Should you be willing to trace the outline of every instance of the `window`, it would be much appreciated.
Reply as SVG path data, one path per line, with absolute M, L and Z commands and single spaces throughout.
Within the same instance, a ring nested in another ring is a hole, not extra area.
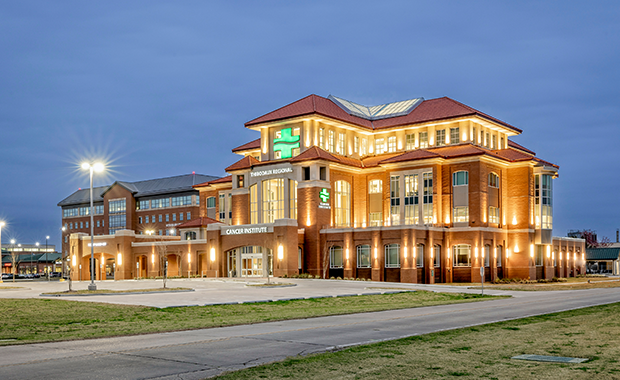
M 453 246 L 453 266 L 458 267 L 456 266 L 466 267 L 471 265 L 471 249 L 470 245 L 465 245 L 457 245 Z
M 191 220 L 191 212 L 187 212 L 186 214 L 187 218 L 186 220 L 188 221 Z
M 369 182 L 369 193 L 372 194 L 377 193 L 381 193 L 382 191 L 382 181 L 380 180 L 372 180 L 370 181 Z
M 361 156 L 365 156 L 367 153 L 367 140 L 366 138 L 362 138 L 361 143 L 361 149 L 360 154 Z
M 116 199 L 108 201 L 109 225 L 109 234 L 113 234 L 117 231 L 126 228 L 126 199 Z
M 185 240 L 196 240 L 196 232 L 192 231 L 189 231 L 185 232 Z
M 443 146 L 447 143 L 446 142 L 445 130 L 443 129 L 439 130 L 436 130 L 436 141 L 435 145 L 439 147 L 439 146 Z
M 407 134 L 406 137 L 406 142 L 405 147 L 406 145 L 406 150 L 411 150 L 415 149 L 415 133 L 411 133 L 413 134 Z
M 138 203 L 138 209 L 140 210 L 144 210 L 149 209 L 150 201 L 148 200 L 140 200 Z
M 297 181 L 293 180 L 289 180 L 289 208 L 290 218 L 295 219 L 297 219 Z
M 284 218 L 284 178 L 278 178 L 262 181 L 262 192 L 263 214 L 263 223 L 273 223 L 276 219 L 280 219 Z
M 83 222 L 80 222 L 80 229 L 84 228 L 83 227 Z
M 327 171 L 326 167 L 322 166 L 320 167 L 319 168 L 319 179 L 324 181 L 327 180 L 327 174 L 326 176 Z
M 183 221 L 184 220 L 183 215 L 184 217 L 183 213 L 179 213 L 179 221 Z
M 479 146 L 480 145 L 484 145 L 484 133 L 482 129 L 480 132 Z
M 419 209 L 418 178 L 418 174 L 411 175 L 404 175 L 405 189 L 405 197 L 404 201 L 405 213 L 405 224 L 409 225 L 414 224 L 419 224 Z
M 358 153 L 359 151 L 360 140 L 358 136 L 354 136 L 354 153 Z
M 170 216 L 171 215 L 167 214 L 165 216 L 165 221 L 168 222 L 170 221 Z
M 340 246 L 334 246 L 330 247 L 330 268 L 343 268 L 343 248 Z
M 400 225 L 400 176 L 390 176 L 390 211 L 391 225 Z
M 148 224 L 149 222 L 149 216 L 146 216 L 145 219 L 145 223 Z
M 176 215 L 178 214 L 174 213 L 172 215 L 172 220 L 173 222 L 176 221 Z
M 495 188 L 499 188 L 499 177 L 497 174 L 493 173 L 489 173 L 488 178 L 488 186 L 491 187 Z
M 499 224 L 499 208 L 493 206 L 489 206 L 489 223 L 495 224 Z
M 478 136 L 477 135 L 477 131 L 476 127 L 473 127 L 472 137 L 472 141 L 475 145 L 476 144 L 476 140 Z
M 371 266 L 371 254 L 370 245 L 359 245 L 356 250 L 357 252 L 357 268 L 370 268 Z
M 215 208 L 216 206 L 216 198 L 213 196 L 206 198 L 206 207 L 209 208 Z
M 416 247 L 417 252 L 416 253 L 416 267 L 420 268 L 424 266 L 424 245 L 420 244 L 419 243 Z
M 450 128 L 450 143 L 453 144 L 458 144 L 460 141 L 460 134 L 458 126 L 457 128 Z
M 383 224 L 382 217 L 382 213 L 380 212 L 372 212 L 370 213 L 369 214 L 369 226 L 371 227 L 382 226 Z
M 485 135 L 485 147 L 489 148 L 490 142 L 490 134 L 487 132 Z
M 351 204 L 350 184 L 345 181 L 335 181 L 334 204 L 334 222 L 336 227 L 346 227 L 350 226 Z
M 196 206 L 200 206 L 200 197 L 199 195 L 195 195 Z
M 502 265 L 503 252 L 503 248 L 501 245 L 496 247 L 496 258 L 495 256 L 496 261 L 496 265 L 498 268 L 503 266 Z
M 468 185 L 468 172 L 466 171 L 459 171 L 453 173 L 453 186 L 464 186 Z
M 69 229 L 73 229 L 73 224 L 72 221 L 69 225 Z
M 388 152 L 391 153 L 396 152 L 396 146 L 397 148 L 396 141 L 396 137 L 394 136 L 390 136 L 392 137 L 388 137 Z
M 158 217 L 160 224 L 162 221 L 162 214 L 159 214 L 159 219 Z
M 420 132 L 419 135 L 419 147 L 422 148 L 428 148 L 429 144 L 428 143 L 428 132 L 424 131 L 426 132 Z
M 544 251 L 543 253 L 544 246 L 542 245 L 536 245 L 535 248 L 535 265 L 538 266 L 543 266 L 544 264 Z
M 185 196 L 171 197 L 171 206 L 174 207 L 184 206 L 188 206 L 192 204 L 192 198 L 193 197 L 190 195 Z
M 535 176 L 535 206 L 536 228 L 551 229 L 552 225 L 552 179 L 551 175 L 544 174 Z
M 88 206 L 84 207 L 80 207 L 79 210 L 79 215 L 82 216 L 90 215 L 90 207 Z
M 226 217 L 226 194 L 222 193 L 220 193 L 219 196 L 219 219 L 220 221 L 224 221 Z
M 301 273 L 303 261 L 302 256 L 302 248 L 300 247 L 298 247 L 298 269 L 300 270 L 300 274 Z
M 498 149 L 504 149 L 505 147 L 505 142 L 504 137 L 501 137 L 500 140 L 500 148 Z
M 323 149 L 325 149 L 324 134 L 324 128 L 319 128 L 319 147 Z
M 63 217 L 67 217 L 78 216 L 78 210 L 77 208 L 73 208 L 71 209 L 63 209 Z
M 491 149 L 497 149 L 497 135 L 493 134 L 492 137 Z
M 486 267 L 490 267 L 490 247 L 489 245 L 485 245 L 484 248 L 484 266 Z
M 453 208 L 453 219 L 454 223 L 461 223 L 468 222 L 468 206 L 459 206 Z
M 377 138 L 379 139 L 375 139 L 375 154 L 383 154 L 385 151 L 385 140 L 382 138 Z
M 98 215 L 102 215 L 104 212 L 104 205 L 95 205 L 95 214 Z
M 432 172 L 423 173 L 423 218 L 424 224 L 433 224 L 433 185 Z
M 440 267 L 441 265 L 441 246 L 437 245 L 435 245 L 434 248 L 433 259 L 434 267 Z
M 158 232 L 158 235 L 161 236 L 162 236 L 162 232 L 161 228 Z
M 302 170 L 302 180 L 304 180 L 305 181 L 310 180 L 311 174 L 310 167 L 303 167 Z
M 87 220 L 85 223 L 85 228 L 89 228 L 89 223 Z
M 249 191 L 250 189 L 250 222 L 251 224 L 255 224 L 259 223 L 258 218 L 258 187 L 255 183 L 254 185 L 250 186 Z
M 228 192 L 227 203 L 226 209 L 228 210 L 228 217 L 231 221 L 232 219 L 232 194 Z
M 328 131 L 328 150 L 333 153 L 335 150 L 335 135 L 334 131 L 330 131 L 332 130 Z
M 346 154 L 345 149 L 345 134 L 343 133 L 339 133 L 338 142 L 337 152 L 342 155 L 344 155 Z
M 385 246 L 385 268 L 400 268 L 400 244 L 390 244 Z

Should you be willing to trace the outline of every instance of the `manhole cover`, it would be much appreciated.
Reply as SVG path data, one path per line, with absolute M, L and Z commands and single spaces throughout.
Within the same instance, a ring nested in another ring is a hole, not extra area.
M 582 363 L 587 361 L 590 359 L 584 358 L 561 357 L 553 356 L 536 355 L 528 354 L 523 354 L 525 355 L 520 355 L 512 357 L 511 359 L 524 360 L 546 362 L 572 363 Z

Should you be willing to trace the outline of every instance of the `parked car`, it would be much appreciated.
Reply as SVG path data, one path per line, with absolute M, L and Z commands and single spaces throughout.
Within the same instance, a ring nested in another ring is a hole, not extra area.
M 10 273 L 2 273 L 2 278 L 3 280 L 8 279 L 12 279 L 12 274 Z
M 61 277 L 61 272 L 51 272 L 50 275 L 50 277 Z

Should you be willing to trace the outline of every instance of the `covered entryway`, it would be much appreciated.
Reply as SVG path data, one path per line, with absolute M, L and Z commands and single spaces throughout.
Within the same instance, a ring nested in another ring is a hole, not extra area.
M 244 246 L 228 251 L 227 252 L 227 269 L 228 277 L 265 277 L 268 275 L 273 275 L 273 255 L 271 249 L 259 246 Z M 236 263 L 241 263 L 240 268 Z

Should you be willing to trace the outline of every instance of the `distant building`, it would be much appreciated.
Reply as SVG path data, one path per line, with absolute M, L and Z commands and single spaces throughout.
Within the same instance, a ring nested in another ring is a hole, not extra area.
M 32 273 L 45 273 L 48 271 L 62 271 L 61 253 L 56 252 L 55 245 L 48 244 L 46 249 L 46 245 L 26 244 L 19 244 L 2 244 L 2 273 L 13 273 L 14 266 L 18 269 L 15 273 L 25 274 Z
M 620 275 L 620 246 L 618 247 L 588 248 L 586 250 L 586 267 L 588 273 L 594 273 L 607 274 Z

